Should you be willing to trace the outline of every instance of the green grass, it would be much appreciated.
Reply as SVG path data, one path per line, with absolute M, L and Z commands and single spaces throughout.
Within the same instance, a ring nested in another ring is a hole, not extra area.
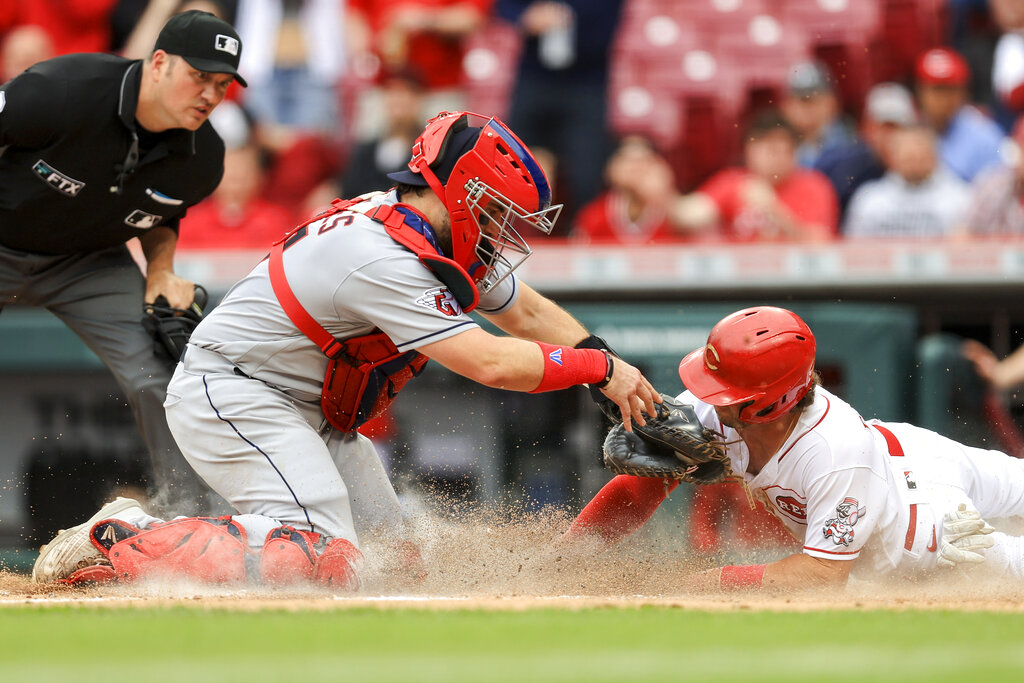
M 306 682 L 435 681 L 703 681 L 1024 681 L 1024 614 L 914 611 L 706 612 L 657 607 L 633 609 L 600 608 L 575 611 L 540 609 L 521 612 L 386 610 L 365 609 L 293 612 L 277 610 L 250 612 L 195 608 L 136 609 L 77 607 L 26 607 L 0 610 L 0 681 L 9 682 L 230 682 L 287 681 Z

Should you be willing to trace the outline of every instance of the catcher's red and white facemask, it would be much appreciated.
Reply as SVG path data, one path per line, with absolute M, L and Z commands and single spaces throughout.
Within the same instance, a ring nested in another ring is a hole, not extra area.
M 477 283 L 481 293 L 487 293 L 524 262 L 533 252 L 519 232 L 527 228 L 539 230 L 550 235 L 563 205 L 555 205 L 531 214 L 482 182 L 474 178 L 466 183 L 468 213 L 479 229 L 479 236 L 475 250 L 483 265 L 484 273 Z

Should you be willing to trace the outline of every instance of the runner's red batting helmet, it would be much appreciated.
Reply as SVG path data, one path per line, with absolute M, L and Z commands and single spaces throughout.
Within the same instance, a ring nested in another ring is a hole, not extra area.
M 740 410 L 739 419 L 749 423 L 768 423 L 780 417 L 808 393 L 814 382 L 813 377 L 816 343 L 810 328 L 795 313 L 781 308 L 762 306 L 741 310 L 726 317 L 712 328 L 706 346 L 689 354 L 679 364 L 679 374 L 685 386 L 700 399 L 712 405 L 725 406 L 749 403 Z
M 452 258 L 477 281 L 481 292 L 488 291 L 529 256 L 531 251 L 519 231 L 528 225 L 550 235 L 562 205 L 551 206 L 551 190 L 546 177 L 533 155 L 512 131 L 497 119 L 467 112 L 443 112 L 429 121 L 424 131 L 414 143 L 408 170 L 390 174 L 390 178 L 403 183 L 430 187 L 446 207 L 452 223 Z

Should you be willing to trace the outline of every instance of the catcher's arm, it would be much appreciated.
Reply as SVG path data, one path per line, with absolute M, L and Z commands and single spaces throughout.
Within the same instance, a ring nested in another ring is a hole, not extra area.
M 630 415 L 633 422 L 644 422 L 643 412 L 653 412 L 655 404 L 661 397 L 639 370 L 621 359 L 599 338 L 590 336 L 577 343 L 587 332 L 586 328 L 567 311 L 526 284 L 519 281 L 520 292 L 514 304 L 507 310 L 494 314 L 480 313 L 483 317 L 508 334 L 521 339 L 580 348 L 594 349 L 608 352 L 612 358 L 612 370 L 609 381 L 603 388 L 591 387 L 591 392 L 606 414 L 613 415 L 612 419 L 622 420 L 622 415 Z

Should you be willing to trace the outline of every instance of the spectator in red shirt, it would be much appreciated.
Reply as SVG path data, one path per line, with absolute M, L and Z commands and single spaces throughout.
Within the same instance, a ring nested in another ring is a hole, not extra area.
M 719 235 L 735 241 L 824 240 L 833 238 L 837 235 L 838 204 L 835 192 L 827 178 L 821 172 L 798 168 L 795 157 L 797 134 L 778 112 L 769 109 L 756 116 L 747 132 L 744 148 L 745 167 L 725 169 L 712 176 L 701 188 L 674 204 L 674 220 L 690 229 Z
M 178 249 L 268 249 L 272 243 L 285 234 L 298 221 L 291 211 L 264 198 L 262 191 L 266 177 L 263 155 L 252 134 L 252 127 L 240 108 L 232 103 L 223 103 L 211 121 L 225 142 L 224 176 L 212 195 L 190 209 L 181 221 L 178 243 Z
M 590 243 L 638 244 L 669 241 L 680 238 L 685 234 L 672 225 L 669 208 L 679 197 L 671 167 L 646 138 L 639 136 L 627 136 L 621 140 L 605 168 L 608 189 L 596 199 L 582 208 L 577 215 L 571 237 L 576 241 Z
M 117 0 L 0 0 L 0 18 L 12 25 L 33 25 L 41 27 L 48 33 L 58 55 L 82 52 L 105 52 L 110 50 L 111 42 L 110 17 Z
M 13 29 L 4 36 L 0 50 L 0 82 L 7 82 L 31 66 L 37 63 L 55 56 L 52 41 L 46 31 L 40 27 L 31 25 L 22 25 Z
M 353 57 L 354 70 L 368 72 L 367 63 L 392 72 L 410 69 L 422 74 L 426 91 L 424 116 L 430 116 L 443 109 L 454 111 L 464 108 L 461 90 L 463 48 L 461 40 L 483 27 L 489 15 L 492 0 L 348 0 L 346 7 L 347 38 Z M 380 132 L 371 119 L 358 123 L 358 137 L 366 138 Z M 374 109 L 369 105 L 364 105 L 364 109 Z M 360 73 L 371 77 L 373 73 Z

